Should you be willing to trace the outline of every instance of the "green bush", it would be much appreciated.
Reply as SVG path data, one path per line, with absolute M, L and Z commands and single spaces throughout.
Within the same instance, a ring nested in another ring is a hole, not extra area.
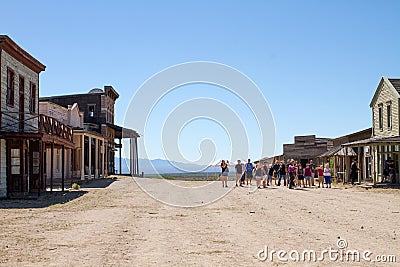
M 80 189 L 80 185 L 76 183 L 73 183 L 72 185 L 72 189 L 77 190 L 79 190 Z

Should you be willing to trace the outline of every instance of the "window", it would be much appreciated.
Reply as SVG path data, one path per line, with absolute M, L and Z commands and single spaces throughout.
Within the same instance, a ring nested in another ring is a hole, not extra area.
M 20 149 L 11 149 L 11 174 L 21 174 L 20 154 Z
M 93 104 L 89 105 L 88 104 L 88 109 L 89 115 L 90 117 L 94 117 L 95 107 L 95 105 Z
M 387 106 L 387 126 L 390 131 L 392 128 L 392 116 L 391 107 L 391 103 L 388 103 Z
M 7 105 L 14 106 L 14 83 L 15 75 L 13 70 L 9 68 L 7 68 L 7 88 L 6 103 Z
M 35 113 L 36 109 L 36 86 L 35 84 L 31 82 L 30 85 L 30 95 L 29 110 L 31 113 Z
M 383 130 L 383 108 L 381 103 L 378 107 L 378 117 L 379 129 Z

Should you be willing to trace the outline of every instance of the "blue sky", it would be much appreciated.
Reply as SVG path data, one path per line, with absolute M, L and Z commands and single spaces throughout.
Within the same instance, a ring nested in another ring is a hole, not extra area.
M 381 77 L 399 77 L 400 49 L 399 21 L 400 1 L 174 1 L 16 1 L 2 1 L 0 34 L 6 34 L 48 67 L 41 75 L 40 96 L 88 92 L 91 88 L 112 85 L 121 96 L 116 103 L 116 122 L 123 125 L 125 111 L 133 94 L 149 77 L 170 66 L 190 61 L 214 61 L 231 66 L 251 78 L 260 88 L 269 104 L 275 120 L 276 134 L 276 153 L 282 153 L 282 143 L 292 143 L 294 135 L 313 134 L 322 137 L 335 137 L 371 127 L 371 114 L 369 103 Z M 189 159 L 196 158 L 197 149 L 191 149 L 190 138 L 182 137 L 180 146 L 188 148 L 183 152 Z M 214 125 L 215 142 L 227 145 L 225 132 Z M 199 133 L 199 124 L 181 133 Z M 150 149 L 154 158 L 163 156 L 156 147 Z M 242 158 L 256 156 L 255 152 L 251 151 Z M 216 157 L 230 157 L 224 152 Z

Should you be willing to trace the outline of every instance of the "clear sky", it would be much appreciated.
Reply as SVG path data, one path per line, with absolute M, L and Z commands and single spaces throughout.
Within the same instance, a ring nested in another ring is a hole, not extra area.
M 315 134 L 321 137 L 335 137 L 371 127 L 371 114 L 369 103 L 382 76 L 400 77 L 400 33 L 399 28 L 400 1 L 234 1 L 13 1 L 1 1 L 1 15 L 0 34 L 6 34 L 48 67 L 41 75 L 40 96 L 88 92 L 91 88 L 112 85 L 121 96 L 116 103 L 116 123 L 123 125 L 125 112 L 133 94 L 149 77 L 170 66 L 191 61 L 209 61 L 222 63 L 241 71 L 256 83 L 268 102 L 275 120 L 276 134 L 276 153 L 282 153 L 282 143 L 292 143 L 294 135 Z M 183 131 L 180 147 L 185 147 L 187 158 L 195 159 L 198 152 L 190 143 L 191 134 L 201 132 L 204 120 Z M 207 125 L 218 142 L 228 145 L 225 132 L 217 125 Z M 160 151 L 154 147 L 151 153 L 151 158 L 162 158 Z M 242 158 L 255 155 L 252 150 Z M 224 152 L 216 157 L 227 157 Z M 199 133 L 195 138 L 205 138 Z M 195 96 L 188 93 L 187 98 Z

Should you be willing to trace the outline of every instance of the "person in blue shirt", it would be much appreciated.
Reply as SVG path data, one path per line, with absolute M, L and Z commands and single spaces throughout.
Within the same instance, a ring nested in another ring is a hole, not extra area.
M 248 161 L 245 166 L 246 180 L 246 184 L 249 185 L 249 181 L 251 186 L 251 182 L 253 177 L 253 171 L 254 167 L 253 164 L 252 164 L 250 159 L 248 159 Z

